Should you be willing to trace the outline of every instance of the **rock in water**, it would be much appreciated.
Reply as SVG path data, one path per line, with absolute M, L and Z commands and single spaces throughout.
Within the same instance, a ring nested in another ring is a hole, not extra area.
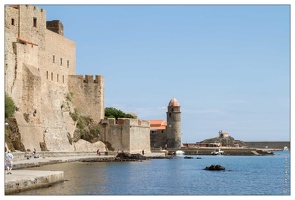
M 212 165 L 209 167 L 204 168 L 204 170 L 218 170 L 216 171 L 221 170 L 225 170 L 225 167 L 224 167 L 220 165 Z

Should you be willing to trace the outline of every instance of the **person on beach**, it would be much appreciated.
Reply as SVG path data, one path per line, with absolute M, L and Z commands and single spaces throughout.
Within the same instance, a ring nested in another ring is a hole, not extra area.
M 7 172 L 7 174 L 13 174 L 11 173 L 13 165 L 12 159 L 13 161 L 13 156 L 10 151 L 11 150 L 8 150 L 6 156 L 5 157 Z
M 97 153 L 100 157 L 101 153 L 100 155 L 100 150 L 98 148 Z
M 25 153 L 25 157 L 28 159 L 30 159 L 31 156 L 28 152 L 27 150 Z

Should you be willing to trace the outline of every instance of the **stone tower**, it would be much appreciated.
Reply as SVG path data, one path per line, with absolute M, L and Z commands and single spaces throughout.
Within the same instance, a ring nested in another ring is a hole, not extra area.
M 181 148 L 181 117 L 180 106 L 178 102 L 175 98 L 172 98 L 169 103 L 168 105 L 167 118 L 167 129 L 166 127 L 167 135 L 167 144 L 168 148 Z

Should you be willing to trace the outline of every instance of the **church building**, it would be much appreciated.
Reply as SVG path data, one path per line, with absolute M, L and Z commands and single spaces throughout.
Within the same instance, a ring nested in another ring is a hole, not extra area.
M 166 116 L 167 114 L 167 123 L 163 120 L 150 120 L 150 136 L 151 148 L 161 148 L 159 147 L 166 148 L 164 147 L 171 148 L 180 148 L 181 146 L 181 115 L 180 106 L 176 98 L 172 98 L 168 104 L 167 109 Z

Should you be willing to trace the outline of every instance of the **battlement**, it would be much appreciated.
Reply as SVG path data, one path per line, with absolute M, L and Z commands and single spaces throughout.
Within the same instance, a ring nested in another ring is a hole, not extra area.
M 106 120 L 104 120 L 102 121 L 105 123 L 111 125 L 119 125 L 138 126 L 147 127 L 145 126 L 149 127 L 150 125 L 148 120 L 143 120 L 127 118 L 118 118 L 117 122 L 115 119 L 116 118 L 109 118 L 108 120 L 107 118 L 108 123 L 106 123 Z
M 24 6 L 28 9 L 30 9 L 30 8 L 34 10 L 40 10 L 42 13 L 44 10 L 35 6 L 31 5 L 12 5 L 7 7 L 10 7 L 8 8 L 20 9 L 20 6 Z
M 83 79 L 83 83 L 99 83 L 102 77 L 101 75 L 95 75 L 95 80 L 93 75 L 85 75 L 85 78 Z
M 103 80 L 103 76 L 99 75 L 95 75 L 95 79 L 94 80 L 94 75 L 85 75 L 85 77 L 82 75 L 69 75 L 69 78 L 73 78 L 78 79 L 78 82 L 83 83 L 94 83 L 98 84 L 99 83 Z
M 64 29 L 63 24 L 59 21 L 61 20 L 53 20 L 51 21 L 46 21 L 46 27 L 47 29 L 52 31 L 63 36 L 64 36 Z

